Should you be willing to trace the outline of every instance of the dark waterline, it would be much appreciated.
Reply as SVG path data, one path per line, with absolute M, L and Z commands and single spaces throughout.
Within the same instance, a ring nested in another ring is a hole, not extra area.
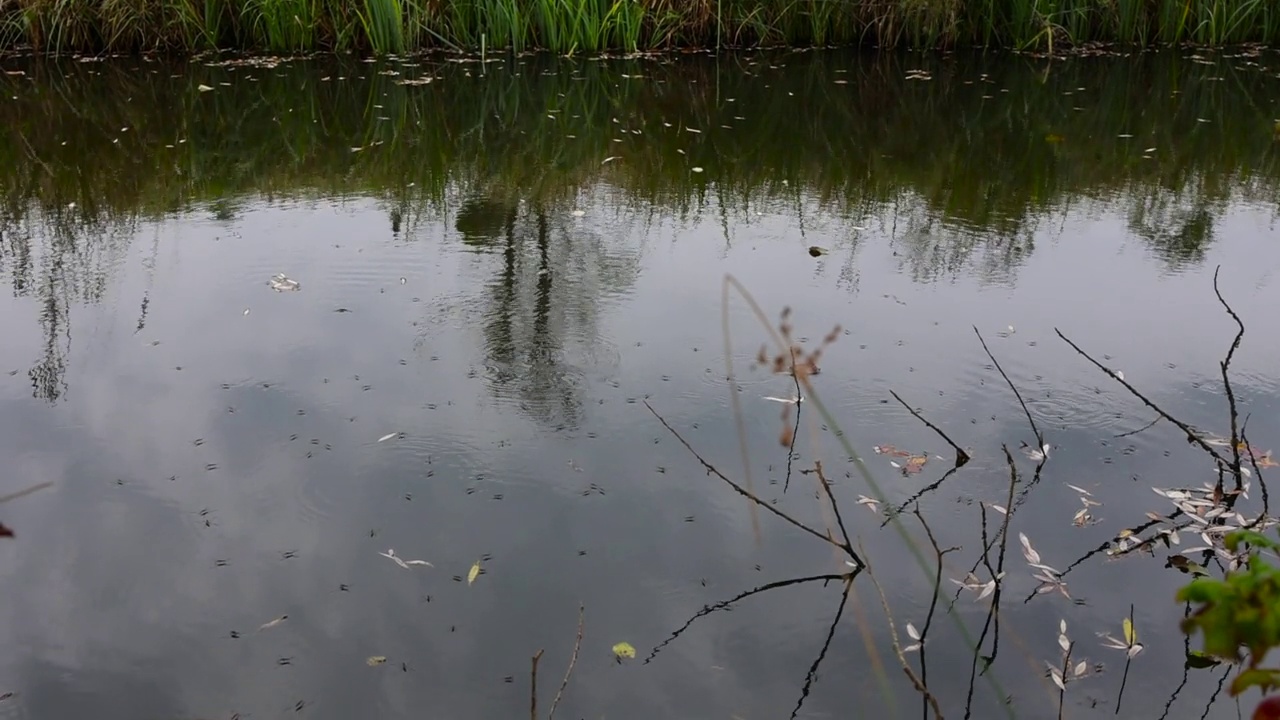
M 1043 675 L 1064 618 L 1083 658 L 1105 667 L 1069 687 L 1066 717 L 1113 716 L 1124 653 L 1102 648 L 1095 633 L 1116 633 L 1132 602 L 1145 650 L 1130 669 L 1123 710 L 1157 718 L 1183 677 L 1184 649 L 1173 593 L 1187 577 L 1162 566 L 1169 552 L 1085 561 L 1068 576 L 1070 593 L 1022 601 L 1037 585 L 1016 545 L 1020 531 L 1059 569 L 1168 504 L 1150 490 L 1212 481 L 1209 460 L 1164 423 L 1123 439 L 1154 416 L 1053 335 L 1057 326 L 1183 420 L 1208 433 L 1229 431 L 1218 366 L 1235 330 L 1212 294 L 1212 271 L 1250 330 L 1231 367 L 1254 446 L 1269 450 L 1279 434 L 1276 209 L 1280 55 L 1257 52 L 1074 60 L 796 53 L 663 61 L 291 62 L 221 66 L 5 61 L 0 108 L 0 275 L 14 292 L 0 303 L 0 449 L 7 461 L 0 496 L 42 480 L 55 487 L 0 506 L 15 539 L 0 541 L 0 690 L 2 718 L 355 717 L 510 717 L 527 713 L 529 657 L 541 647 L 540 700 L 545 713 L 572 651 L 579 604 L 587 606 L 583 648 L 557 717 L 788 717 L 842 599 L 837 584 L 777 589 L 697 621 L 647 663 L 640 662 L 701 608 L 767 582 L 847 570 L 830 548 L 765 514 L 756 538 L 750 506 L 703 470 L 643 407 L 646 399 L 726 474 L 742 476 L 726 382 L 720 281 L 732 272 L 773 317 L 785 306 L 810 347 L 838 323 L 844 330 L 825 354 L 815 386 L 894 500 L 901 502 L 944 474 L 951 449 L 889 397 L 894 389 L 975 456 L 919 505 L 948 554 L 943 577 L 961 579 L 979 554 L 979 502 L 1004 503 L 1009 478 L 1000 444 L 1035 443 L 1021 409 L 972 332 L 977 325 L 1054 447 L 1042 479 L 1023 493 L 1013 518 L 995 676 L 1019 717 L 1057 717 L 1057 691 Z M 920 701 L 897 668 L 877 595 L 859 576 L 799 717 L 915 716 Z M 786 495 L 779 398 L 795 392 L 791 379 L 748 369 L 767 333 L 735 298 L 729 322 L 755 488 L 804 521 L 823 527 L 813 476 L 795 471 Z M 805 409 L 793 467 L 822 459 L 851 528 L 887 592 L 899 628 L 924 621 L 931 587 L 893 529 L 855 499 L 868 492 L 826 427 Z M 929 684 L 949 716 L 963 716 L 971 656 L 941 606 L 931 634 Z M 1235 717 L 1219 668 L 1190 671 L 1166 717 Z M 904 476 L 871 449 L 885 443 L 932 457 L 921 474 Z M 1001 698 L 979 678 L 972 716 L 1002 717 Z M 976 637 L 987 608 L 964 594 L 953 609 Z M 1079 497 L 1067 483 L 1094 493 L 1096 525 L 1073 527 Z M 610 647 L 625 640 L 641 657 L 618 664 Z M 300 282 L 297 292 L 270 289 L 277 271 Z M 401 569 L 380 551 L 435 564 Z

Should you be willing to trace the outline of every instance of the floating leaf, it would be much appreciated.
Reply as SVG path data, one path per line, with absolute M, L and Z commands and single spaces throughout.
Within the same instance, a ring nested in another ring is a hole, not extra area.
M 1023 553 L 1028 562 L 1032 564 L 1040 564 L 1040 555 L 1035 551 L 1025 533 L 1019 532 L 1019 539 L 1023 548 Z
M 387 657 L 383 656 L 371 656 L 366 659 L 366 664 L 372 667 L 375 666 L 381 665 L 387 662 Z
M 636 650 L 630 643 L 624 642 L 619 642 L 612 647 L 612 651 L 619 660 L 624 659 L 632 659 L 636 657 Z
M 476 561 L 470 568 L 467 578 L 468 585 L 472 585 L 479 575 L 481 571 L 481 565 L 480 561 Z
M 1198 651 L 1190 651 L 1187 655 L 1186 661 L 1187 666 L 1193 669 L 1205 669 L 1221 664 L 1220 660 L 1206 653 Z
M 376 441 L 380 443 L 397 437 L 399 433 L 394 432 L 383 436 Z
M 200 93 L 208 92 L 214 90 L 214 88 L 208 85 L 200 84 L 197 88 Z
M 434 567 L 431 563 L 423 560 L 413 560 L 405 561 L 396 555 L 394 549 L 388 549 L 385 553 L 381 552 L 377 554 L 392 560 L 402 568 L 409 569 L 413 566 L 421 566 Z
M 283 615 L 262 625 L 257 629 L 260 631 L 276 627 L 288 619 L 288 615 Z

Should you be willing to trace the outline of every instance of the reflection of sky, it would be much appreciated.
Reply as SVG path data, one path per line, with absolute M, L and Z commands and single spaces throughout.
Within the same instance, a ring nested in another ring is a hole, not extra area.
M 0 352 L 0 398 L 0 444 L 9 471 L 0 492 L 45 479 L 57 486 L 2 508 L 18 539 L 0 544 L 0 644 L 0 677 L 29 717 L 281 716 L 301 700 L 320 717 L 504 717 L 527 702 L 528 656 L 543 647 L 541 695 L 549 703 L 568 657 L 579 602 L 588 607 L 583 652 L 562 709 L 563 717 L 777 717 L 789 712 L 840 596 L 836 587 L 783 589 L 697 623 L 648 665 L 613 663 L 608 647 L 625 639 L 644 653 L 704 605 L 773 579 L 839 570 L 830 553 L 766 516 L 758 544 L 744 502 L 704 475 L 637 402 L 645 396 L 726 472 L 741 467 L 724 388 L 719 280 L 732 271 L 770 314 L 792 305 L 800 334 L 816 340 L 838 322 L 849 331 L 827 353 L 818 388 L 861 452 L 880 442 L 944 455 L 942 443 L 886 400 L 892 387 L 975 452 L 976 459 L 924 503 L 941 544 L 966 547 L 948 558 L 947 575 L 960 578 L 975 557 L 977 500 L 1003 502 L 1007 477 L 998 444 L 1030 438 L 1019 408 L 972 335 L 977 324 L 1057 447 L 1046 475 L 1014 517 L 1051 564 L 1063 565 L 1160 504 L 1148 487 L 1206 481 L 1208 464 L 1166 427 L 1116 441 L 1152 417 L 1052 336 L 1058 326 L 1194 425 L 1225 432 L 1215 366 L 1232 332 L 1209 287 L 1213 264 L 1223 263 L 1224 289 L 1252 328 L 1233 366 L 1256 443 L 1266 449 L 1277 435 L 1273 274 L 1280 262 L 1264 212 L 1242 209 L 1226 218 L 1204 264 L 1171 272 L 1107 210 L 1074 213 L 1043 226 L 1034 252 L 1006 275 L 978 275 L 981 259 L 925 285 L 903 274 L 911 238 L 831 223 L 808 224 L 802 239 L 785 213 L 733 221 L 728 244 L 717 221 L 660 222 L 650 230 L 595 203 L 581 220 L 554 217 L 551 307 L 561 344 L 550 365 L 579 397 L 580 421 L 558 430 L 493 381 L 484 326 L 503 254 L 465 250 L 448 221 L 393 239 L 383 212 L 369 203 L 258 206 L 229 226 L 196 217 L 143 229 L 97 305 L 73 306 L 66 396 L 53 407 L 33 400 L 24 370 L 43 346 L 30 299 L 0 303 L 8 339 Z M 1035 675 L 1055 653 L 1054 627 L 1064 616 L 1091 659 L 1117 662 L 1092 642 L 1136 604 L 1149 649 L 1129 683 L 1127 706 L 1160 706 L 1182 670 L 1171 595 L 1182 578 L 1138 559 L 1087 564 L 1069 578 L 1081 607 L 1053 597 L 1018 604 L 1034 585 L 1013 545 L 999 678 L 1026 717 L 1054 707 Z M 875 590 L 861 581 L 806 711 L 813 717 L 837 717 L 853 703 L 883 703 L 857 624 L 867 622 L 903 708 L 917 702 L 892 668 Z M 851 502 L 846 508 L 902 623 L 924 619 L 927 586 L 895 534 Z M 778 406 L 760 397 L 788 393 L 787 383 L 755 373 L 742 394 L 756 485 L 775 497 L 786 458 L 777 445 Z M 949 704 L 961 702 L 969 669 L 947 620 L 939 617 L 930 683 Z M 735 298 L 730 319 L 738 371 L 743 373 L 764 335 Z M 1103 502 L 1100 527 L 1080 531 L 1069 524 L 1078 502 L 1066 482 L 1090 488 Z M 516 308 L 528 314 L 536 301 L 536 253 L 523 238 Z M 1075 701 L 1113 710 L 1115 674 L 1087 680 Z M 816 524 L 812 478 L 798 475 L 784 505 Z M 902 499 L 943 471 L 903 479 L 872 455 L 891 496 Z M 840 467 L 833 437 L 817 434 L 845 498 L 867 491 Z M 1197 714 L 1216 680 L 1195 676 L 1178 708 Z M 437 567 L 405 571 L 376 554 L 388 547 Z M 265 279 L 281 270 L 303 283 L 300 293 L 273 294 Z M 473 587 L 452 580 L 487 553 L 486 572 Z M 142 292 L 151 297 L 146 328 L 134 333 Z M 153 231 L 161 236 L 152 276 L 145 271 Z M 958 612 L 976 628 L 981 614 L 964 599 Z M 284 613 L 290 620 L 257 634 L 257 626 Z M 811 243 L 832 249 L 818 260 L 804 252 Z M 387 655 L 386 667 L 365 667 L 368 655 Z M 805 433 L 801 463 L 814 455 Z

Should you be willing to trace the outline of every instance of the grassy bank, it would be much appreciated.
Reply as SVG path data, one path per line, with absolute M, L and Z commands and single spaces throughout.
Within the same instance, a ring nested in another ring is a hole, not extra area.
M 1280 5 L 1271 0 L 259 0 L 9 0 L 0 5 L 0 49 L 24 46 L 47 52 L 246 50 L 268 52 L 295 52 L 326 49 L 395 53 L 424 48 L 546 50 L 562 53 L 777 44 L 793 46 L 848 44 L 924 47 L 978 45 L 1049 50 L 1092 42 L 1113 42 L 1146 46 L 1188 42 L 1210 45 L 1280 41 Z

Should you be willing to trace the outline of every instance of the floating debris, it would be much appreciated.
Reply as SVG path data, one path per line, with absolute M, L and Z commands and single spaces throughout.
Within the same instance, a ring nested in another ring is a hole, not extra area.
M 1143 650 L 1144 646 L 1137 642 L 1136 633 L 1132 620 L 1126 616 L 1123 621 L 1123 628 L 1124 640 L 1122 641 L 1108 634 L 1098 633 L 1104 640 L 1103 646 L 1112 649 L 1124 650 L 1128 658 L 1132 659 Z
M 471 586 L 481 573 L 481 561 L 476 561 L 471 567 L 468 573 L 467 580 L 468 585 Z
M 371 656 L 366 659 L 366 664 L 371 667 L 379 666 L 387 662 L 387 656 L 378 656 L 374 655 L 376 656 Z
M 278 292 L 295 291 L 300 290 L 300 283 L 288 277 L 283 273 L 277 273 L 270 279 L 269 284 L 273 290 Z
M 389 558 L 402 568 L 409 569 L 413 566 L 419 566 L 434 567 L 431 563 L 423 560 L 404 560 L 396 555 L 394 549 L 389 549 L 384 553 L 380 552 L 379 555 Z
M 803 401 L 802 397 L 783 398 L 772 396 L 764 396 L 762 399 L 769 401 L 785 404 L 797 404 Z
M 636 650 L 629 642 L 619 642 L 612 647 L 612 650 L 619 661 L 623 659 L 634 659 L 636 656 Z
M 394 432 L 388 434 L 381 437 L 376 441 L 379 443 L 384 442 L 398 437 L 399 433 L 398 432 Z
M 258 632 L 275 627 L 286 621 L 288 619 L 288 615 L 283 615 L 262 625 L 258 628 Z
M 996 578 L 984 583 L 973 573 L 969 572 L 964 581 L 952 579 L 950 581 L 965 589 L 978 592 L 975 602 L 980 601 L 994 593 L 997 586 L 997 581 L 1004 578 L 1005 572 L 999 573 Z

